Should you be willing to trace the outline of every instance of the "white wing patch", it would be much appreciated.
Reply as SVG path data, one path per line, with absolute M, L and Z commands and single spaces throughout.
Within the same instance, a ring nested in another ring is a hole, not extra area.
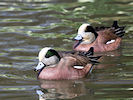
M 74 66 L 74 68 L 79 69 L 83 69 L 85 67 L 81 66 Z
M 115 40 L 110 40 L 112 41 L 109 41 L 105 44 L 109 44 L 115 42 Z

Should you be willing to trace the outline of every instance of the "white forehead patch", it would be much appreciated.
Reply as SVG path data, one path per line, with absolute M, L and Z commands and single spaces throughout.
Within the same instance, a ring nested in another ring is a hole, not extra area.
M 47 47 L 43 48 L 39 53 L 38 58 L 39 56 L 39 61 L 43 61 L 42 60 L 48 51 L 49 50 L 53 48 Z
M 86 23 L 84 24 L 83 24 L 79 27 L 78 32 L 78 34 L 83 34 L 85 31 L 87 26 L 89 26 L 91 25 Z

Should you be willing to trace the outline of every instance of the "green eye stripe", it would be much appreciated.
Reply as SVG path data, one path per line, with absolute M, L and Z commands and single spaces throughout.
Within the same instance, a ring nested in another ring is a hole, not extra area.
M 57 56 L 59 59 L 60 61 L 61 57 L 60 56 L 55 50 L 51 49 L 49 50 L 48 50 L 45 56 L 47 58 L 54 56 Z
M 44 56 L 47 58 L 48 58 L 54 55 L 51 51 L 48 51 L 46 55 Z
M 50 56 L 51 56 L 55 55 L 50 51 L 49 51 L 46 53 Z

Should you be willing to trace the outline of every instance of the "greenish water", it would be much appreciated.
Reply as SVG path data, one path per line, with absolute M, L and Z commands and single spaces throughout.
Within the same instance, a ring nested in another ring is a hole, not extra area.
M 41 90 L 44 92 L 43 97 L 43 100 L 50 99 L 62 99 L 85 100 L 133 100 L 133 1 L 131 0 L 0 0 L 0 100 L 37 100 L 42 99 L 37 93 L 37 90 Z M 57 50 L 72 50 L 73 41 L 71 39 L 76 35 L 78 27 L 83 23 L 89 23 L 95 26 L 100 26 L 104 25 L 109 26 L 112 24 L 113 20 L 118 20 L 120 25 L 126 26 L 126 33 L 122 41 L 120 49 L 114 52 L 102 53 L 103 57 L 101 64 L 97 65 L 97 69 L 93 70 L 92 74 L 85 79 L 75 80 L 53 81 L 41 81 L 37 80 L 36 76 L 37 76 L 33 69 L 37 64 L 38 62 L 37 56 L 40 49 L 46 46 L 54 47 Z

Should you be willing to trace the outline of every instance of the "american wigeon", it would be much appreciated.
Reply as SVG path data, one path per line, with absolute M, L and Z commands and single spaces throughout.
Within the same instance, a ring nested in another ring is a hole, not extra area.
M 89 47 L 94 47 L 94 52 L 101 52 L 112 51 L 118 49 L 118 48 L 120 45 L 122 38 L 121 38 L 124 34 L 125 33 L 124 28 L 126 27 L 119 27 L 117 23 L 117 21 L 114 21 L 112 26 L 110 27 L 98 27 L 94 28 L 89 24 L 83 24 L 79 27 L 78 31 L 78 35 L 74 38 L 76 41 L 76 42 L 73 47 L 74 50 L 79 51 L 87 51 L 91 48 Z
M 76 79 L 85 77 L 92 69 L 94 64 L 98 62 L 96 61 L 101 57 L 99 56 L 96 57 L 92 56 L 93 53 L 93 48 L 90 48 L 90 49 L 87 53 L 83 54 L 81 53 L 81 57 L 80 54 L 76 55 L 75 54 L 71 54 L 65 55 L 65 56 L 61 58 L 57 51 L 55 51 L 55 50 L 51 48 L 46 47 L 42 49 L 39 53 L 39 62 L 36 68 L 35 67 L 35 71 L 39 71 L 38 76 L 39 79 L 55 80 L 66 79 Z M 77 69 L 76 67 L 78 66 L 82 66 L 84 68 Z M 83 55 L 87 55 L 87 57 L 82 56 Z M 88 55 L 89 53 L 90 55 L 90 56 Z M 91 51 L 92 53 L 90 53 Z

